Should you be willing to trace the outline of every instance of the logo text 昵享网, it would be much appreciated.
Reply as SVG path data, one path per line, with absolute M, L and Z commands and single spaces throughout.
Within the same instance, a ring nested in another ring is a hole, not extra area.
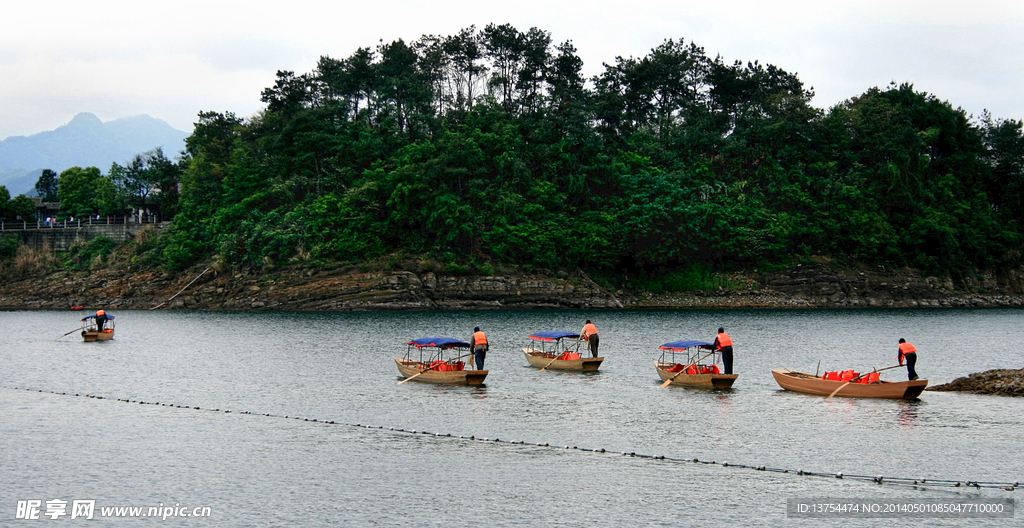
M 160 503 L 156 506 L 101 506 L 97 507 L 95 499 L 70 501 L 59 499 L 43 500 L 39 499 L 17 500 L 15 519 L 26 520 L 34 520 L 44 518 L 56 519 L 67 516 L 72 519 L 93 519 L 97 517 L 157 517 L 163 520 L 174 517 L 211 517 L 212 509 L 208 506 L 193 507 L 183 506 L 179 503 L 169 504 Z

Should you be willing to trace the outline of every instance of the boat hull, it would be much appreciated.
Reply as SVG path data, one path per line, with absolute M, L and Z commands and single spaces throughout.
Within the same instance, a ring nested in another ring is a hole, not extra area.
M 840 381 L 824 380 L 817 376 L 793 371 L 786 369 L 773 369 L 772 374 L 779 386 L 786 390 L 809 394 L 829 396 L 835 392 L 835 396 L 853 398 L 913 399 L 917 399 L 928 384 L 928 380 L 917 380 L 901 382 L 881 382 L 868 384 L 858 383 L 848 383 Z
M 87 342 L 94 341 L 105 341 L 113 339 L 114 335 L 114 331 L 105 331 L 101 332 L 93 331 L 83 331 L 82 334 L 83 340 Z
M 597 371 L 604 359 L 603 357 L 570 359 L 566 360 L 556 359 L 553 355 L 530 349 L 523 349 L 523 353 L 531 366 L 539 368 L 544 368 L 552 370 L 577 371 L 587 372 L 588 371 Z
M 655 361 L 656 370 L 663 381 L 672 380 L 672 385 L 677 385 L 685 387 L 707 389 L 730 389 L 739 375 L 734 374 L 698 374 L 694 375 L 669 371 L 664 368 L 674 366 L 674 364 L 666 364 Z
M 483 383 L 488 373 L 488 370 L 468 370 L 454 371 L 424 370 L 428 365 L 418 361 L 401 358 L 395 358 L 396 364 L 401 375 L 407 378 L 418 375 L 412 381 L 443 384 L 455 384 L 478 385 Z

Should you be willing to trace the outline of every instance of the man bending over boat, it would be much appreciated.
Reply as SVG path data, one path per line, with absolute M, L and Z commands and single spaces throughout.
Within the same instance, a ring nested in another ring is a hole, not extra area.
M 598 354 L 599 340 L 598 331 L 595 325 L 590 320 L 586 320 L 586 322 L 581 333 L 583 339 L 587 341 L 593 358 L 598 358 Z
M 105 321 L 106 323 L 107 317 L 104 309 L 99 309 L 96 313 L 94 317 L 98 332 L 102 332 Z M 82 321 L 84 321 L 88 318 L 83 318 Z
M 479 327 L 475 327 L 472 340 L 473 348 L 473 355 L 476 357 L 471 357 L 471 361 L 475 360 L 475 364 L 474 368 L 478 370 L 484 370 L 484 363 L 487 351 L 489 347 L 486 336 L 480 329 Z
M 900 338 L 899 340 L 897 361 L 899 361 L 899 365 L 903 365 L 905 358 L 908 372 L 908 379 L 911 381 L 919 379 L 915 369 L 917 356 L 916 353 L 916 349 L 911 343 L 906 342 L 904 338 Z
M 732 342 L 730 336 L 724 332 L 724 328 L 720 327 L 713 345 L 715 350 L 721 351 L 724 370 L 724 374 L 732 374 L 733 358 L 733 351 Z

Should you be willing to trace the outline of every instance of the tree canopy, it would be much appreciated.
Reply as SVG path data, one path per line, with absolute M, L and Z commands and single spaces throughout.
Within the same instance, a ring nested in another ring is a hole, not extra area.
M 796 75 L 773 65 L 711 58 L 697 44 L 668 39 L 642 57 L 618 57 L 593 79 L 582 78 L 582 63 L 571 41 L 554 44 L 547 31 L 492 24 L 480 29 L 471 26 L 452 36 L 426 35 L 413 42 L 398 41 L 357 49 L 347 58 L 322 57 L 310 73 L 282 71 L 262 95 L 266 109 L 246 120 L 228 112 L 201 112 L 181 163 L 180 213 L 160 250 L 161 261 L 178 268 L 217 252 L 225 261 L 257 266 L 270 262 L 357 263 L 396 253 L 429 255 L 456 268 L 500 264 L 540 268 L 573 267 L 634 277 L 688 268 L 720 269 L 786 262 L 817 255 L 852 261 L 916 267 L 931 273 L 954 274 L 1019 265 L 1024 214 L 1024 137 L 1021 122 L 984 116 L 976 122 L 959 109 L 908 84 L 871 88 L 824 112 L 811 105 L 813 94 Z M 59 193 L 73 193 L 75 180 L 61 175 Z

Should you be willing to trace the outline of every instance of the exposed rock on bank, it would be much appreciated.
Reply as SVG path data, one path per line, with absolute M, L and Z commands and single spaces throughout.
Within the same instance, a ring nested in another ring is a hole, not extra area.
M 797 266 L 793 269 L 765 274 L 763 282 L 769 288 L 795 300 L 799 300 L 815 306 L 858 307 L 957 307 L 980 306 L 1021 306 L 1024 289 L 1024 276 L 1015 269 L 998 277 L 991 274 L 965 279 L 963 284 L 955 285 L 951 279 L 942 280 L 936 277 L 923 277 L 909 270 L 849 271 L 832 270 L 825 266 Z
M 524 274 L 501 276 L 445 276 L 407 271 L 314 270 L 299 267 L 236 271 L 195 268 L 176 275 L 153 270 L 107 269 L 84 272 L 54 272 L 47 275 L 0 280 L 0 309 L 62 309 L 78 305 L 118 309 L 281 310 L 316 311 L 458 309 L 549 308 L 605 309 L 610 308 L 787 308 L 1024 306 L 1024 275 L 1015 270 L 997 277 L 989 274 L 954 285 L 953 281 L 920 276 L 908 270 L 851 271 L 834 269 L 823 263 L 767 273 L 741 272 L 728 277 L 732 287 L 718 291 L 656 294 L 606 290 L 581 272 L 548 275 Z
M 1024 396 L 1024 369 L 1019 370 L 1007 369 L 997 369 L 984 372 L 971 374 L 966 377 L 959 378 L 949 383 L 929 388 L 928 390 L 941 391 L 960 391 L 978 394 L 984 394 L 1010 396 Z
M 0 308 L 41 309 L 65 309 L 70 306 L 105 307 L 116 309 L 146 309 L 155 308 L 218 310 L 248 310 L 252 309 L 314 311 L 521 308 L 623 308 L 614 295 L 588 279 L 580 276 L 561 278 L 526 275 L 507 277 L 492 276 L 440 277 L 432 273 L 416 274 L 408 271 L 362 272 L 347 270 L 320 271 L 291 269 L 268 272 L 208 272 L 199 277 L 201 269 L 190 274 L 171 275 L 152 271 L 133 274 L 112 270 L 55 273 L 43 278 L 10 280 L 0 283 Z

